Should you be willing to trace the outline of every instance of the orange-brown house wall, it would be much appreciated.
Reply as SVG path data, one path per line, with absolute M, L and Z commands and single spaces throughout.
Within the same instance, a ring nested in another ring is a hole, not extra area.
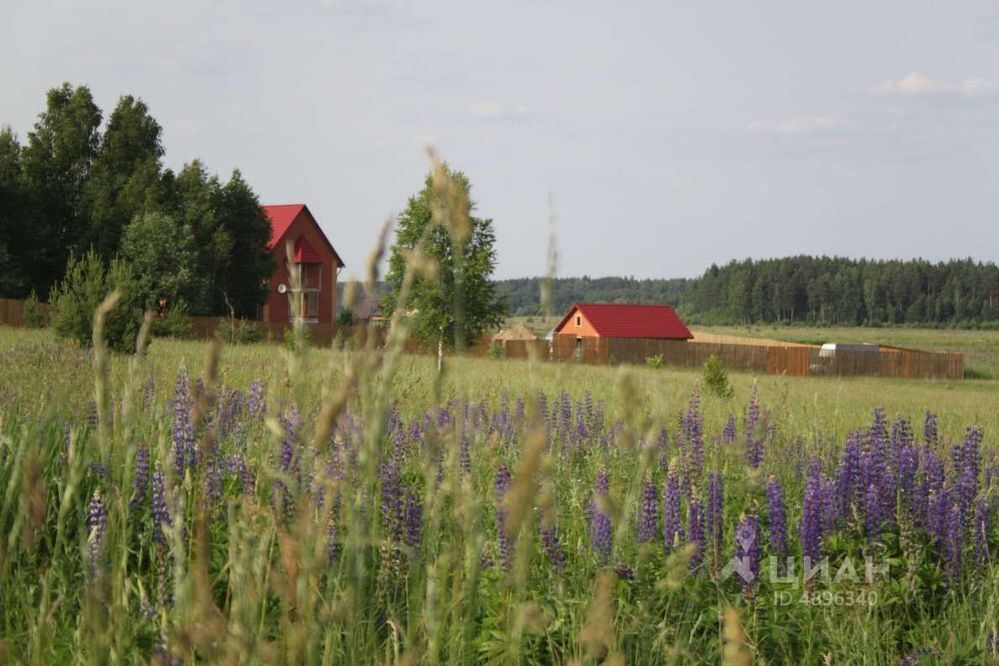
M 318 323 L 328 324 L 334 321 L 336 309 L 336 285 L 338 265 L 325 240 L 307 212 L 303 210 L 288 228 L 282 240 L 274 246 L 273 251 L 276 264 L 276 269 L 269 280 L 267 304 L 263 307 L 263 321 L 288 321 L 290 314 L 290 298 L 291 282 L 288 267 L 286 243 L 290 240 L 294 254 L 294 244 L 302 234 L 322 260 Z M 286 294 L 277 293 L 278 284 L 285 284 L 289 290 Z
M 601 337 L 584 315 L 575 308 L 574 308 L 564 326 L 556 331 L 557 334 L 564 335 L 570 335 L 578 337 Z M 580 326 L 576 325 L 576 316 L 580 317 Z

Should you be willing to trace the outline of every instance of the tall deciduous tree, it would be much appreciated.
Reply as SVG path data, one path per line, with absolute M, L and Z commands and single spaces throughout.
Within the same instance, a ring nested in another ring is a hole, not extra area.
M 133 274 L 136 293 L 142 306 L 155 311 L 161 299 L 165 299 L 170 307 L 176 306 L 182 301 L 186 304 L 198 302 L 203 292 L 204 281 L 198 272 L 198 253 L 190 227 L 163 213 L 146 213 L 136 217 L 125 229 L 122 242 L 122 254 Z
M 3 127 L 0 131 L 0 297 L 18 298 L 25 295 L 26 288 L 20 256 L 20 251 L 25 239 L 25 201 L 20 172 L 20 146 L 12 130 L 8 127 Z
M 235 170 L 229 180 L 221 189 L 216 211 L 219 239 L 229 239 L 229 256 L 219 275 L 219 282 L 216 295 L 215 311 L 229 313 L 230 307 L 236 316 L 254 318 L 267 297 L 266 283 L 276 267 L 268 246 L 272 231 L 270 223 L 262 209 L 258 197 L 242 177 L 239 171 Z
M 32 242 L 19 248 L 27 282 L 41 293 L 45 293 L 62 276 L 70 255 L 85 246 L 90 215 L 83 194 L 98 149 L 101 114 L 86 86 L 75 87 L 65 84 L 48 92 L 46 109 L 39 117 L 23 151 L 21 167 L 28 200 L 26 224 L 30 225 Z
M 441 164 L 428 175 L 420 192 L 409 199 L 406 210 L 399 216 L 386 279 L 392 289 L 383 304 L 388 313 L 402 306 L 412 318 L 413 331 L 416 336 L 428 342 L 459 347 L 475 341 L 489 328 L 502 322 L 506 314 L 505 304 L 496 295 L 491 277 L 496 265 L 495 238 L 492 220 L 472 216 L 475 206 L 470 197 L 470 184 L 466 175 Z M 407 302 L 399 303 L 409 259 L 416 251 L 432 263 L 434 269 L 414 276 Z
M 90 208 L 89 240 L 99 255 L 108 259 L 118 250 L 124 228 L 139 214 L 160 209 L 165 194 L 161 178 L 161 160 L 163 153 L 160 124 L 150 115 L 145 104 L 129 95 L 124 95 L 110 116 L 87 185 L 87 197 Z

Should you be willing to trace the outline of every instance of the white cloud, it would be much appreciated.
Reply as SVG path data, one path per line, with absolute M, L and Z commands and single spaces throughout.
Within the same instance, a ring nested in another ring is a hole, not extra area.
M 982 77 L 969 77 L 959 81 L 947 81 L 934 79 L 916 71 L 912 71 L 900 79 L 887 79 L 870 88 L 872 93 L 885 96 L 920 97 L 945 97 L 968 98 L 979 97 L 992 92 L 995 88 L 995 84 Z
M 749 126 L 749 130 L 754 133 L 777 136 L 807 136 L 827 133 L 839 128 L 844 124 L 839 120 L 830 116 L 801 116 L 782 121 L 753 121 Z
M 518 105 L 510 107 L 505 106 L 496 100 L 482 100 L 471 103 L 467 108 L 468 114 L 474 118 L 486 119 L 495 118 L 522 118 L 531 115 L 530 109 L 524 105 Z

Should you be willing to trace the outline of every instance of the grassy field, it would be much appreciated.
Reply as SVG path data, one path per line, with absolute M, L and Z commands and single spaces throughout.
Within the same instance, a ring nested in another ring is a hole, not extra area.
M 993 479 L 999 470 L 993 436 L 999 429 L 994 383 L 732 375 L 732 398 L 699 393 L 699 372 L 450 358 L 439 376 L 429 357 L 256 345 L 226 348 L 216 358 L 207 343 L 155 340 L 143 360 L 111 356 L 104 379 L 101 353 L 72 349 L 43 332 L 0 329 L 0 597 L 0 659 L 30 663 L 145 661 L 284 663 L 748 663 L 984 663 L 999 639 L 999 568 L 992 560 L 997 541 Z M 801 556 L 829 557 L 831 576 L 803 582 Z M 766 557 L 787 554 L 798 568 L 773 580 Z M 762 575 L 749 581 L 724 567 L 734 556 Z M 865 580 L 865 559 L 889 571 Z M 926 411 L 936 413 L 936 432 L 923 433 Z

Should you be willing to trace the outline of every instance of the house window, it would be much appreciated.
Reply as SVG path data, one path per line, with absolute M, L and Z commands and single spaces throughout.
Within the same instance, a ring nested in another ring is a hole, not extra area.
M 318 319 L 319 313 L 319 295 L 317 291 L 306 291 L 302 293 L 301 314 L 304 319 L 309 320 Z
M 575 323 L 576 327 L 580 327 L 581 325 L 581 316 L 577 314 Z
M 321 286 L 321 264 L 313 263 L 302 263 L 296 264 L 297 276 L 301 289 L 313 289 L 318 290 Z

